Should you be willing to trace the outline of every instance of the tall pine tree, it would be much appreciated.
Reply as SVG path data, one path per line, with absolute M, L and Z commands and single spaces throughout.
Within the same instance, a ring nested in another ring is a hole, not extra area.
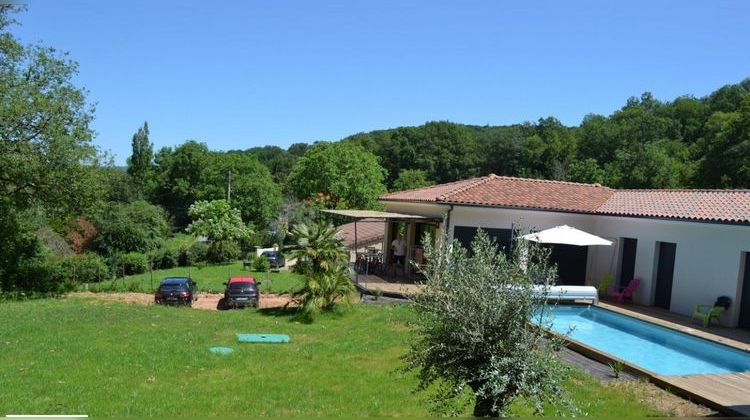
M 127 159 L 128 167 L 127 171 L 133 179 L 133 182 L 141 194 L 146 194 L 149 183 L 149 175 L 152 169 L 153 161 L 153 145 L 149 140 L 149 131 L 147 122 L 144 123 L 133 136 L 132 141 L 132 155 Z

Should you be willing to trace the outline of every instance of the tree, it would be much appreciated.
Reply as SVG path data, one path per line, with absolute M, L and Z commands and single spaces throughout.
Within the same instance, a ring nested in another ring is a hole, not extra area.
M 239 152 L 210 152 L 205 144 L 193 141 L 189 141 L 174 149 L 164 148 L 157 153 L 155 170 L 157 181 L 155 200 L 164 206 L 173 217 L 178 228 L 185 227 L 189 221 L 187 211 L 189 206 L 197 200 L 211 200 L 226 199 L 230 171 L 232 175 L 232 206 L 240 210 L 243 219 L 252 223 L 256 228 L 264 228 L 277 215 L 282 199 L 281 189 L 274 181 L 268 169 L 251 154 Z
M 93 107 L 88 104 L 86 91 L 76 86 L 73 81 L 79 66 L 51 47 L 22 45 L 7 29 L 15 22 L 13 15 L 21 9 L 4 1 L 0 6 L 0 124 L 0 237 L 4 238 L 0 250 L 0 277 L 4 289 L 16 286 L 22 279 L 22 265 L 34 263 L 42 248 L 34 233 L 36 227 L 27 222 L 31 214 L 43 213 L 49 222 L 59 227 L 89 210 L 98 200 L 100 189 L 90 169 L 96 165 L 96 151 L 92 143 L 93 132 L 89 125 L 93 117 Z
M 297 162 L 288 179 L 289 186 L 299 200 L 314 199 L 320 195 L 326 198 L 326 206 L 340 208 L 356 208 L 369 209 L 378 207 L 377 198 L 386 191 L 384 184 L 385 171 L 378 163 L 377 158 L 371 153 L 356 145 L 344 142 L 338 143 L 317 143 L 301 158 Z
M 296 248 L 292 253 L 292 257 L 297 259 L 297 266 L 305 275 L 303 286 L 292 294 L 293 299 L 296 303 L 303 317 L 310 320 L 315 313 L 322 311 L 330 310 L 338 302 L 349 304 L 351 294 L 355 291 L 348 276 L 348 268 L 344 264 L 348 259 L 348 252 L 343 246 L 338 236 L 338 230 L 331 224 L 322 220 L 316 222 L 309 221 L 294 227 L 292 234 L 297 241 Z
M 216 241 L 237 241 L 247 239 L 252 234 L 252 230 L 248 226 L 243 223 L 240 212 L 237 208 L 232 208 L 227 200 L 222 200 L 204 201 L 199 201 L 191 205 L 189 209 L 189 215 L 193 220 L 187 228 L 187 232 L 194 235 L 206 236 L 209 240 Z
M 511 403 L 521 398 L 534 403 L 537 411 L 541 412 L 545 403 L 556 405 L 565 400 L 561 386 L 562 370 L 553 353 L 555 343 L 545 342 L 543 330 L 528 325 L 538 312 L 540 297 L 534 294 L 534 285 L 548 286 L 554 283 L 556 269 L 547 263 L 548 255 L 541 248 L 519 242 L 510 260 L 484 232 L 480 230 L 473 242 L 471 255 L 456 241 L 450 242 L 444 236 L 433 246 L 431 240 L 424 240 L 428 264 L 424 270 L 426 280 L 420 293 L 413 295 L 414 333 L 409 353 L 405 357 L 407 370 L 418 370 L 419 390 L 425 390 L 435 383 L 439 388 L 433 398 L 444 403 L 462 399 L 466 390 L 475 398 L 473 416 L 503 416 Z
M 132 138 L 132 155 L 127 159 L 128 167 L 127 172 L 132 177 L 135 185 L 144 193 L 153 165 L 153 146 L 149 139 L 149 132 L 148 123 L 144 122 L 143 126 L 139 128 Z
M 605 182 L 606 172 L 598 165 L 596 160 L 592 158 L 587 158 L 587 159 L 575 161 L 569 166 L 567 180 L 569 181 L 585 183 L 596 183 L 601 184 Z
M 80 214 L 96 200 L 98 189 L 88 168 L 95 163 L 96 151 L 92 143 L 93 130 L 88 126 L 93 117 L 93 108 L 87 104 L 86 91 L 75 86 L 72 81 L 78 70 L 78 64 L 55 52 L 54 48 L 39 46 L 24 46 L 6 30 L 14 21 L 11 14 L 19 9 L 15 5 L 0 3 L 0 90 L 2 97 L 0 104 L 0 206 L 6 211 L 27 209 L 38 205 L 57 217 Z
M 163 245 L 166 238 L 169 234 L 169 225 L 164 210 L 144 201 L 137 201 L 129 203 L 109 203 L 93 215 L 92 222 L 98 232 L 95 242 L 97 250 L 110 255 L 118 253 L 137 252 L 144 253 L 155 250 Z
M 426 177 L 425 171 L 421 170 L 417 170 L 405 169 L 400 172 L 398 177 L 393 185 L 392 191 L 401 191 L 434 185 Z
M 309 220 L 304 223 L 295 225 L 291 233 L 296 242 L 296 247 L 291 254 L 292 258 L 297 259 L 297 263 L 306 274 L 320 273 L 334 269 L 339 264 L 347 261 L 348 253 L 342 243 L 337 229 L 328 222 L 320 219 L 316 222 Z

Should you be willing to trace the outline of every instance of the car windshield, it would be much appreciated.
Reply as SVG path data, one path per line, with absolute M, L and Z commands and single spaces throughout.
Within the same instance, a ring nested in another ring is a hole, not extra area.
M 274 252 L 264 252 L 262 255 L 266 257 L 275 258 L 279 256 L 278 253 Z
M 187 286 L 184 284 L 164 284 L 159 287 L 163 291 L 171 291 L 186 290 Z
M 230 284 L 229 287 L 230 290 L 235 291 L 246 290 L 250 289 L 251 290 L 256 288 L 256 286 L 254 283 L 246 282 L 236 282 Z

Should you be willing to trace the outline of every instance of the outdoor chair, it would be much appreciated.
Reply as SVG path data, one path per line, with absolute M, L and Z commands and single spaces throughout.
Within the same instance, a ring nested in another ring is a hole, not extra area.
M 627 300 L 632 300 L 634 294 L 640 285 L 640 279 L 634 277 L 627 286 L 618 288 L 618 290 L 612 290 L 609 296 L 616 297 L 618 302 L 621 303 Z
M 721 315 L 728 309 L 731 304 L 731 299 L 726 296 L 720 296 L 713 305 L 695 305 L 691 319 L 692 322 L 695 319 L 701 320 L 703 328 L 707 328 L 710 324 L 711 319 L 715 319 L 719 323 Z
M 602 279 L 598 285 L 597 290 L 600 298 L 606 297 L 608 294 L 611 287 L 614 282 L 614 277 L 610 274 L 606 274 Z

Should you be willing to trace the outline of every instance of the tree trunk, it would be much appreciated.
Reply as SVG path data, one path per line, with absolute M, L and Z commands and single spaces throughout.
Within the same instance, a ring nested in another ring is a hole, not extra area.
M 473 412 L 474 417 L 499 417 L 499 411 L 493 408 L 493 398 L 481 398 L 477 396 Z

